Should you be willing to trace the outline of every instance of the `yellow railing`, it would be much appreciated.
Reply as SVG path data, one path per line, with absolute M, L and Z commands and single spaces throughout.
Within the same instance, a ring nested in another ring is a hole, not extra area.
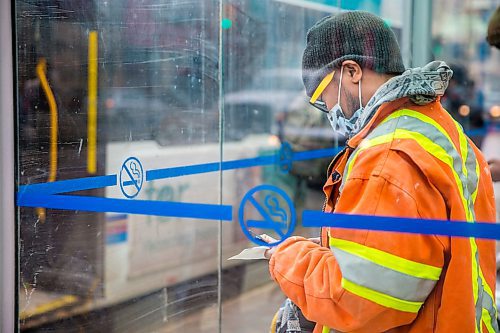
M 87 162 L 87 171 L 91 174 L 95 174 L 97 170 L 97 108 L 98 62 L 98 38 L 97 31 L 90 31 L 89 35 L 88 54 L 88 112 L 87 137 L 88 141 Z
M 52 182 L 56 180 L 58 157 L 57 145 L 58 137 L 58 113 L 56 101 L 47 79 L 46 70 L 47 65 L 45 59 L 41 58 L 38 62 L 36 69 L 37 76 L 40 80 L 40 84 L 47 99 L 50 115 L 50 136 L 49 143 L 50 141 L 49 156 L 49 173 L 48 182 Z M 45 221 L 46 213 L 44 208 L 37 208 L 37 212 L 39 219 L 43 222 Z

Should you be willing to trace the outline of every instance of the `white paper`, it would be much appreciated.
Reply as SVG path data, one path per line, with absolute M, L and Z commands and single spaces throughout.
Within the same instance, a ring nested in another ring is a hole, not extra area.
M 227 259 L 228 260 L 247 260 L 264 259 L 268 259 L 265 257 L 265 253 L 269 248 L 270 247 L 262 246 L 257 246 L 259 247 L 254 247 L 245 249 L 240 253 Z

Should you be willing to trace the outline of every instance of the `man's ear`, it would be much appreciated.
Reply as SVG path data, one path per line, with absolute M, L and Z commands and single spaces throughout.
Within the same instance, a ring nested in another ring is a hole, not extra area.
M 349 60 L 347 60 L 342 63 L 342 66 L 344 66 L 344 73 L 345 71 L 348 75 L 349 80 L 350 79 L 353 84 L 357 84 L 361 79 L 363 74 L 362 71 L 361 67 L 355 61 Z

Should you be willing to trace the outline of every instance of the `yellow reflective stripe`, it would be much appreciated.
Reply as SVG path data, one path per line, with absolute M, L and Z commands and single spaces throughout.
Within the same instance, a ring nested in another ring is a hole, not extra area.
M 462 160 L 462 170 L 465 180 L 468 176 L 468 170 L 466 166 L 466 163 L 468 155 L 468 145 L 466 136 L 465 136 L 461 127 L 457 121 L 453 121 L 456 127 L 459 138 L 460 149 L 460 153 Z M 474 217 L 472 212 L 473 208 L 468 203 L 464 208 L 466 212 L 467 217 L 466 218 L 468 222 L 474 222 Z M 463 192 L 462 195 L 463 197 Z
M 420 133 L 397 128 L 394 132 L 370 139 L 363 140 L 348 166 L 348 167 L 345 179 L 348 179 L 353 166 L 358 155 L 361 151 L 374 146 L 389 142 L 395 139 L 410 139 L 414 140 L 425 150 L 438 159 L 449 166 L 455 179 L 460 195 L 468 220 L 470 219 L 467 207 L 468 207 L 467 202 L 464 196 L 462 183 L 456 171 L 453 166 L 453 159 L 444 149 L 422 134 Z
M 401 311 L 414 313 L 418 312 L 423 303 L 424 302 L 419 302 L 407 301 L 396 298 L 373 290 L 367 288 L 353 283 L 346 279 L 342 278 L 341 282 L 341 286 L 346 290 L 358 296 L 366 299 L 383 306 Z
M 347 171 L 345 179 L 349 177 L 350 173 L 359 153 L 364 150 L 370 148 L 374 146 L 379 145 L 390 142 L 392 141 L 394 137 L 394 133 L 390 133 L 376 137 L 372 139 L 366 139 L 361 142 L 358 148 L 353 155 L 347 167 Z
M 469 238 L 471 248 L 472 256 L 472 284 L 473 288 L 474 304 L 476 304 L 478 299 L 478 288 L 479 290 L 478 281 L 478 273 L 479 269 L 477 261 L 475 260 L 477 251 L 477 246 L 475 242 L 474 238 Z
M 474 218 L 464 195 L 463 185 L 456 171 L 453 166 L 452 158 L 445 152 L 443 148 L 439 146 L 424 136 L 419 133 L 411 132 L 416 136 L 415 140 L 431 154 L 445 163 L 448 164 L 453 173 L 460 195 L 466 215 L 467 222 L 474 222 Z M 478 273 L 480 269 L 476 260 L 475 259 L 475 255 L 477 252 L 477 246 L 474 238 L 469 238 L 471 247 L 472 263 L 472 281 L 474 302 L 477 303 L 479 286 L 478 285 Z M 398 134 L 394 137 L 400 137 Z M 395 130 L 399 132 L 399 129 Z
M 472 217 L 468 208 L 468 204 L 464 195 L 462 182 L 453 165 L 453 159 L 444 149 L 422 134 L 420 133 L 397 128 L 394 132 L 370 139 L 363 140 L 348 166 L 346 177 L 347 180 L 349 176 L 356 159 L 360 151 L 364 150 L 373 146 L 389 142 L 395 139 L 410 139 L 414 140 L 425 150 L 438 159 L 449 166 L 454 176 L 466 215 L 467 221 L 471 221 Z
M 466 216 L 468 222 L 474 223 L 474 204 L 477 198 L 480 174 L 478 161 L 475 158 L 475 170 L 477 177 L 477 182 L 473 193 L 471 193 L 469 188 L 471 184 L 462 183 L 462 179 L 458 174 L 454 167 L 453 158 L 440 146 L 436 144 L 420 133 L 401 129 L 395 129 L 394 135 L 386 134 L 383 139 L 376 143 L 371 140 L 364 140 L 358 149 L 352 157 L 347 167 L 345 180 L 347 180 L 352 170 L 355 161 L 361 151 L 379 144 L 386 143 L 394 139 L 413 139 L 428 152 L 438 159 L 448 165 L 453 173 L 460 195 Z M 482 270 L 476 259 L 476 255 L 478 251 L 476 242 L 474 238 L 469 238 L 472 256 L 472 273 L 473 291 L 475 304 L 477 304 L 480 282 L 484 292 L 494 300 L 493 294 L 483 275 Z M 412 110 L 404 109 L 395 112 L 385 119 L 381 124 L 403 116 L 408 116 L 416 118 L 423 122 L 430 124 L 445 136 L 453 147 L 456 147 L 447 132 L 435 121 L 431 118 L 422 114 Z M 465 181 L 468 177 L 468 170 L 466 166 L 469 149 L 468 141 L 460 125 L 454 121 L 459 138 L 459 148 L 463 175 Z M 487 309 L 481 308 L 482 316 L 481 320 L 488 326 L 488 330 L 494 331 L 491 320 L 491 316 Z M 495 316 L 495 321 L 497 316 L 497 310 L 494 306 Z M 465 191 L 467 192 L 468 198 L 465 197 Z M 476 333 L 478 330 L 478 325 L 476 325 Z
M 326 326 L 323 326 L 322 333 L 329 333 L 330 332 L 330 328 Z
M 491 318 L 490 313 L 487 308 L 486 310 L 483 306 L 483 308 L 481 312 L 481 321 L 485 324 L 487 329 L 488 329 L 488 332 L 496 333 L 496 332 L 492 325 L 493 320 L 497 320 L 498 314 L 496 306 L 492 306 L 495 310 L 495 318 Z M 483 285 L 488 285 L 488 284 L 483 282 Z M 489 294 L 491 293 L 491 289 L 490 292 L 486 292 Z M 494 300 L 494 298 L 491 299 Z M 495 303 L 492 304 L 495 305 Z
M 458 134 L 459 138 L 461 156 L 462 156 L 462 165 L 463 173 L 467 179 L 468 171 L 466 167 L 466 163 L 468 152 L 468 145 L 467 140 L 465 136 L 461 127 L 458 122 L 454 121 Z
M 454 143 L 449 135 L 440 124 L 433 119 L 419 112 L 408 109 L 403 109 L 395 112 L 388 116 L 381 124 L 382 124 L 392 119 L 398 118 L 403 116 L 407 116 L 416 118 L 435 127 L 438 131 L 446 137 L 450 143 L 452 147 L 454 147 Z M 458 133 L 460 146 L 460 150 L 462 159 L 462 169 L 466 179 L 468 174 L 466 166 L 467 154 L 468 149 L 467 140 L 460 125 L 455 121 L 453 121 L 456 127 Z M 461 190 L 462 201 L 466 201 L 463 194 L 463 190 Z M 467 206 L 464 206 L 467 215 L 471 215 L 468 211 Z M 453 162 L 450 165 L 455 174 L 456 173 L 453 166 Z M 467 217 L 472 220 L 472 216 Z M 463 185 L 460 180 L 459 184 Z M 423 146 L 424 150 L 427 147 Z
M 437 129 L 442 134 L 447 138 L 452 146 L 454 146 L 452 139 L 442 126 L 433 119 L 419 112 L 413 110 L 407 109 L 403 109 L 395 112 L 390 115 L 380 123 L 383 124 L 391 120 L 392 119 L 398 118 L 404 116 L 408 116 L 419 119 L 420 120 L 431 125 Z
M 486 293 L 490 296 L 492 300 L 495 300 L 494 294 L 491 289 L 489 285 L 484 281 L 486 281 L 483 274 L 482 269 L 479 270 L 481 271 L 479 271 L 481 279 L 483 283 L 483 287 Z M 495 308 L 495 312 L 497 312 L 496 306 Z
M 486 280 L 484 276 L 481 267 L 479 271 L 483 286 L 484 290 L 490 297 L 494 305 L 495 305 L 495 301 L 494 293 L 492 291 L 490 287 L 486 282 Z M 498 316 L 498 311 L 496 307 L 497 306 L 495 306 L 493 307 L 496 315 L 497 318 Z
M 417 132 L 413 132 L 401 129 L 396 129 L 394 138 L 403 139 L 412 139 L 416 141 L 422 148 L 441 161 L 449 166 L 452 172 L 455 179 L 460 196 L 467 216 L 467 220 L 470 221 L 470 215 L 466 213 L 470 210 L 467 209 L 468 205 L 464 195 L 462 182 L 459 176 L 453 166 L 453 158 L 440 146 L 436 144 L 431 140 L 422 134 Z
M 408 109 L 403 109 L 395 112 L 388 116 L 381 124 L 393 119 L 405 116 L 416 118 L 435 127 L 438 131 L 446 137 L 453 148 L 454 144 L 451 138 L 444 128 L 433 119 L 419 112 Z M 425 149 L 436 157 L 449 165 L 454 174 L 455 179 L 459 188 L 460 193 L 468 221 L 473 220 L 468 208 L 467 201 L 464 196 L 463 189 L 463 185 L 453 166 L 453 160 L 446 151 L 424 136 L 419 133 L 419 135 L 427 139 L 422 141 L 432 142 L 432 146 L 436 147 L 440 147 L 444 154 L 449 156 L 446 161 L 440 158 L 427 149 L 426 143 L 416 141 Z M 462 160 L 462 169 L 466 179 L 467 177 L 467 170 L 466 166 L 467 152 L 467 140 L 459 124 L 455 120 L 454 122 L 459 136 L 460 148 Z M 446 162 L 451 160 L 451 163 Z
M 477 184 L 475 191 L 472 193 L 471 198 L 472 196 L 473 207 L 477 197 L 478 191 L 480 179 L 480 169 L 479 164 L 476 158 L 476 174 L 478 179 L 477 180 Z
M 330 238 L 329 245 L 372 262 L 379 265 L 414 277 L 438 281 L 441 273 L 441 268 L 409 260 L 386 252 L 350 241 L 336 238 Z
M 477 304 L 479 295 L 479 288 L 478 281 L 480 281 L 484 292 L 491 296 L 491 291 L 485 280 L 480 266 L 476 259 L 478 250 L 475 238 L 469 238 L 470 244 L 471 245 L 472 277 L 474 304 Z M 462 158 L 462 166 L 464 177 L 468 178 L 468 170 L 465 165 L 468 156 L 468 143 L 461 127 L 458 122 L 454 121 L 459 138 L 460 146 L 460 150 Z M 470 198 L 470 204 L 465 207 L 467 216 L 467 221 L 474 224 L 474 215 L 473 217 L 474 203 L 477 195 L 479 184 L 479 165 L 476 158 L 476 173 L 478 178 L 476 187 Z M 487 309 L 482 308 L 480 321 L 476 326 L 476 331 L 478 331 L 477 326 L 481 326 L 481 322 L 483 322 L 493 330 L 491 326 L 491 318 Z
M 489 332 L 495 332 L 495 331 L 491 324 L 492 320 L 496 320 L 498 316 L 498 309 L 494 306 L 493 307 L 495 314 L 495 318 L 492 319 L 490 315 L 488 310 L 483 308 L 482 310 L 482 314 L 485 319 L 483 319 L 487 327 Z M 495 304 L 495 296 L 490 287 L 486 282 L 486 280 L 482 271 L 482 269 L 479 265 L 479 272 L 482 283 L 484 290 L 488 295 L 492 299 L 493 305 Z M 477 197 L 479 185 L 480 175 L 480 168 L 478 160 L 476 159 L 475 171 L 477 176 L 477 185 L 474 192 L 472 194 L 472 207 L 473 209 Z M 476 247 L 477 250 L 477 244 Z
M 492 319 L 487 309 L 483 308 L 482 311 L 482 321 L 485 325 L 487 327 L 487 331 L 490 333 L 496 333 L 496 332 L 491 323 L 492 323 Z
M 328 84 L 332 81 L 335 71 L 333 71 L 333 72 L 327 75 L 321 82 L 313 94 L 310 100 L 311 104 L 312 103 L 316 102 Z

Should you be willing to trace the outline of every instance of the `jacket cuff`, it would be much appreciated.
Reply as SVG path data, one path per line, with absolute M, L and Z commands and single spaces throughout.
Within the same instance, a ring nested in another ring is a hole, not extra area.
M 274 274 L 274 268 L 276 264 L 276 260 L 279 260 L 279 258 L 283 251 L 297 242 L 307 240 L 306 238 L 299 236 L 293 236 L 288 238 L 284 241 L 278 245 L 275 251 L 271 257 L 269 261 L 269 271 L 272 279 L 276 281 L 277 281 Z

